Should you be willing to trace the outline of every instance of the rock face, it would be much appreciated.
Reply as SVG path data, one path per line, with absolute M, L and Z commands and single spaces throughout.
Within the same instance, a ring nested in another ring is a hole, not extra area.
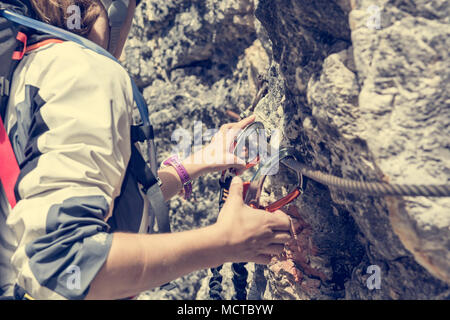
M 450 182 L 450 92 L 448 48 L 450 44 L 450 6 L 448 1 L 316 0 L 283 0 L 165 1 L 147 0 L 139 7 L 133 31 L 127 46 L 125 64 L 136 79 L 150 105 L 151 118 L 156 130 L 160 162 L 167 156 L 176 142 L 170 140 L 176 130 L 182 128 L 191 133 L 191 140 L 200 141 L 201 132 L 233 120 L 228 111 L 244 115 L 255 113 L 270 132 L 281 130 L 281 145 L 296 147 L 309 167 L 342 177 L 355 180 L 413 184 L 445 184 Z M 414 197 L 395 198 L 346 193 L 309 180 L 305 193 L 285 210 L 295 219 L 296 238 L 286 248 L 285 253 L 263 268 L 248 264 L 250 298 L 285 299 L 442 299 L 450 297 L 450 198 Z M 185 230 L 213 223 L 218 211 L 218 175 L 207 175 L 194 184 L 197 201 L 185 202 L 178 198 L 171 202 L 172 223 L 174 230 Z M 168 292 L 155 289 L 145 293 L 140 298 L 207 299 L 208 271 L 199 271 L 175 281 L 177 288 Z M 262 200 L 284 196 L 288 191 L 281 187 L 283 175 L 270 177 L 271 188 L 266 191 Z M 232 297 L 229 266 L 224 266 L 224 297 Z M 265 83 L 268 90 L 260 90 Z

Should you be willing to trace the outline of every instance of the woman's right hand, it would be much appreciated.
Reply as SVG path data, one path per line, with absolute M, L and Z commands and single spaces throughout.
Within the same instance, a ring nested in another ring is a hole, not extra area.
M 268 264 L 274 255 L 278 255 L 284 250 L 284 244 L 291 240 L 290 229 L 291 220 L 289 216 L 279 210 L 273 213 L 262 210 L 254 209 L 244 204 L 243 197 L 243 182 L 239 177 L 235 177 L 232 181 L 228 198 L 219 214 L 216 226 L 224 237 L 226 242 L 225 251 L 227 262 L 254 262 L 260 264 Z

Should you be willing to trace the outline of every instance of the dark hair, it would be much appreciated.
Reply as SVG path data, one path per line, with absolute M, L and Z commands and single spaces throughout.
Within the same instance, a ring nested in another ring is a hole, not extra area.
M 38 16 L 40 20 L 49 24 L 65 29 L 83 36 L 87 36 L 90 32 L 102 9 L 101 4 L 93 0 L 30 0 L 34 10 Z M 80 28 L 70 29 L 68 27 L 68 20 L 73 13 L 67 11 L 70 5 L 75 5 L 79 7 L 81 15 Z

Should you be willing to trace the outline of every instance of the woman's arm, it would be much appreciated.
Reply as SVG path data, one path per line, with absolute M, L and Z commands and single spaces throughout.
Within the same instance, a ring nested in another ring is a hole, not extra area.
M 113 240 L 109 256 L 104 265 L 92 283 L 86 299 L 119 299 L 136 295 L 141 292 L 161 285 L 188 273 L 224 263 L 227 259 L 224 255 L 224 241 L 220 236 L 217 227 L 213 225 L 205 228 L 176 233 L 158 234 L 133 234 L 117 233 L 113 235 Z
M 143 291 L 160 285 L 196 270 L 208 268 L 228 262 L 236 262 L 251 261 L 262 264 L 267 264 L 273 255 L 281 253 L 286 242 L 290 240 L 290 218 L 280 211 L 273 214 L 268 214 L 264 211 L 251 208 L 243 204 L 242 195 L 243 184 L 241 178 L 235 178 L 232 182 L 228 199 L 220 213 L 218 221 L 213 225 L 201 229 L 169 234 L 152 234 L 148 235 L 115 233 L 109 255 L 104 265 L 91 284 L 87 299 L 118 299 L 133 296 Z

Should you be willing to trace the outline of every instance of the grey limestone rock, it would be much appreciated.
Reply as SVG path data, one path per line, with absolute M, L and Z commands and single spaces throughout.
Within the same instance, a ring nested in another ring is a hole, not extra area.
M 279 0 L 169 1 L 147 0 L 138 9 L 133 30 L 126 48 L 125 65 L 137 81 L 150 107 L 151 119 L 155 127 L 160 161 L 169 155 L 174 144 L 173 133 L 181 127 L 195 137 L 200 121 L 204 129 L 217 128 L 224 123 L 233 121 L 227 112 L 231 111 L 243 115 L 255 113 L 269 131 L 281 130 L 281 145 L 296 147 L 309 167 L 342 177 L 357 180 L 412 184 L 450 184 L 450 107 L 449 86 L 450 6 L 448 1 L 396 0 Z M 288 210 L 299 222 L 297 246 L 287 248 L 287 254 L 253 275 L 254 265 L 248 264 L 251 296 L 269 299 L 444 299 L 450 296 L 450 198 L 405 197 L 395 198 L 346 193 L 309 180 L 306 191 Z M 185 230 L 213 223 L 218 211 L 218 175 L 207 175 L 195 183 L 196 201 L 187 202 L 177 197 L 171 201 L 171 221 L 174 230 Z M 204 270 L 176 280 L 177 288 L 169 292 L 154 289 L 143 294 L 140 298 L 191 299 L 207 299 L 208 272 Z M 381 273 L 380 289 L 370 289 L 368 266 L 377 265 Z M 229 298 L 232 293 L 229 267 L 224 268 L 224 293 Z M 268 85 L 267 92 L 252 110 L 251 105 L 263 81 Z M 284 196 L 285 188 L 274 187 L 263 195 L 268 199 Z M 269 181 L 275 186 L 281 185 L 284 177 L 274 176 Z

